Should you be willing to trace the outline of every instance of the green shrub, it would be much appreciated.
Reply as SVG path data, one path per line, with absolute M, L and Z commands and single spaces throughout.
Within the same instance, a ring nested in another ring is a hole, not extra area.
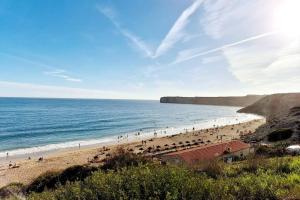
M 287 155 L 286 151 L 285 150 L 285 146 L 281 144 L 278 144 L 274 146 L 260 146 L 256 149 L 255 153 L 257 156 L 274 157 L 281 157 Z
M 101 168 L 101 169 L 106 170 L 117 170 L 126 167 L 132 166 L 136 166 L 140 164 L 144 164 L 150 162 L 150 159 L 147 158 L 143 156 L 134 154 L 127 151 L 121 148 L 120 147 L 112 157 L 106 158 L 104 165 Z
M 300 199 L 300 161 L 299 157 L 292 157 L 272 158 L 270 159 L 253 157 L 247 160 L 230 165 L 217 162 L 212 162 L 202 169 L 201 174 L 193 169 L 182 166 L 160 165 L 154 163 L 150 163 L 134 165 L 126 165 L 122 168 L 113 167 L 112 170 L 97 170 L 83 180 L 79 180 L 74 182 L 68 182 L 64 185 L 59 186 L 56 190 L 39 193 L 32 193 L 27 197 L 34 200 L 45 199 L 51 199 L 67 200 L 71 199 L 90 200 L 96 200 L 101 199 L 105 200 L 122 199 L 149 199 L 156 200 L 195 199 L 199 200 L 203 199 L 214 200 L 238 200 L 243 199 L 247 200 L 266 199 Z M 209 170 L 209 165 L 213 168 Z M 216 173 L 219 175 L 212 175 Z
M 195 166 L 203 173 L 204 173 L 210 177 L 214 178 L 218 178 L 216 177 L 223 175 L 224 166 L 224 162 L 217 160 L 209 160 L 211 161 L 207 161 L 200 163 L 197 165 Z
M 67 181 L 72 181 L 70 182 L 81 180 L 82 180 L 93 173 L 92 172 L 97 170 L 97 168 L 96 167 L 84 166 L 73 166 L 69 168 L 68 168 L 61 172 L 48 172 L 40 176 L 28 186 L 26 190 L 28 193 L 33 192 L 41 192 L 45 190 L 46 189 L 55 189 L 57 186 L 66 184 Z
M 24 185 L 20 183 L 12 183 L 4 187 L 0 188 L 0 199 L 5 199 L 5 198 L 9 199 L 7 198 L 13 199 L 14 195 L 23 195 L 24 193 Z

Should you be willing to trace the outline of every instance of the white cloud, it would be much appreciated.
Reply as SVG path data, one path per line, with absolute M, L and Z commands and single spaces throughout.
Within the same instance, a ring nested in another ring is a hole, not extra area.
M 148 57 L 152 57 L 152 53 L 151 49 L 147 46 L 145 42 L 137 36 L 121 26 L 121 25 L 117 19 L 115 10 L 114 10 L 110 7 L 97 5 L 96 7 L 99 12 L 101 13 L 110 20 L 117 30 L 133 44 L 139 50 L 145 55 Z
M 51 66 L 47 64 L 42 63 L 38 61 L 30 59 L 15 55 L 2 52 L 0 52 L 0 55 L 7 57 L 12 58 L 19 61 L 29 64 L 36 67 L 41 68 L 45 70 L 50 70 L 46 72 L 44 72 L 44 74 L 56 77 L 61 78 L 67 81 L 74 82 L 82 82 L 82 80 L 78 78 L 70 77 L 72 76 L 67 75 L 65 70 L 59 69 L 57 67 Z
M 203 0 L 196 0 L 193 4 L 183 11 L 182 13 L 176 21 L 165 37 L 160 44 L 156 51 L 154 55 L 154 57 L 158 57 L 162 55 L 170 49 L 175 44 L 182 39 L 186 38 L 186 34 L 184 33 L 184 29 L 189 22 L 189 18 L 195 13 L 200 6 L 202 4 Z
M 123 92 L 117 91 L 102 90 L 90 89 L 79 88 L 63 87 L 57 86 L 43 85 L 27 83 L 0 81 L 0 96 L 7 97 L 35 97 L 54 98 L 58 98 L 56 97 L 63 98 L 106 98 L 121 99 L 133 97 L 134 99 L 134 96 Z
M 199 51 L 199 49 L 188 49 L 180 51 L 177 56 L 174 62 L 170 64 L 172 65 L 186 61 L 193 59 L 197 57 L 203 56 L 209 54 L 217 52 L 221 52 L 223 50 L 227 48 L 232 47 L 239 45 L 256 40 L 266 37 L 271 36 L 277 33 L 278 32 L 269 32 L 261 34 L 251 37 L 247 38 L 242 40 L 227 44 L 214 48 L 204 51 Z
M 220 38 L 223 36 L 225 31 L 228 31 L 228 25 L 225 29 L 224 26 L 233 21 L 229 19 L 237 16 L 240 9 L 236 8 L 237 6 L 238 0 L 206 0 L 204 4 L 204 13 L 202 19 L 201 17 L 201 22 L 203 26 L 205 33 L 215 39 Z M 234 20 L 238 19 L 240 18 L 234 18 L 236 19 Z
M 174 62 L 174 64 L 176 63 L 180 63 L 184 61 L 188 60 L 188 58 L 192 58 L 194 55 L 198 54 L 198 53 L 203 51 L 203 48 L 193 48 L 189 49 L 186 49 L 179 51 Z
M 204 32 L 209 36 L 214 39 L 218 39 L 222 38 L 226 36 L 238 35 L 246 30 L 251 31 L 251 27 L 254 23 L 256 26 L 256 30 L 260 30 L 262 32 L 266 32 L 269 30 L 263 29 L 259 29 L 260 23 L 264 23 L 267 18 L 268 18 L 268 14 L 272 8 L 270 5 L 276 4 L 276 0 L 263 0 L 265 1 L 253 0 L 249 1 L 245 0 L 241 1 L 242 0 L 205 0 L 203 8 L 203 14 L 200 20 L 203 27 Z M 263 27 L 268 27 L 265 23 Z
M 53 70 L 55 71 L 43 72 L 47 75 L 55 77 L 61 78 L 67 81 L 74 82 L 82 82 L 82 80 L 78 78 L 70 77 L 72 76 L 67 75 L 65 70 Z
M 152 58 L 156 58 L 161 56 L 174 46 L 177 42 L 181 41 L 186 42 L 198 37 L 201 34 L 186 34 L 184 30 L 189 22 L 190 18 L 197 10 L 200 6 L 204 0 L 195 0 L 194 3 L 184 10 L 173 25 L 172 27 L 156 49 L 156 50 L 150 49 L 148 45 L 140 38 L 128 30 L 122 27 L 117 19 L 116 15 L 116 11 L 110 7 L 97 5 L 98 11 L 108 18 L 121 34 L 129 40 L 141 51 L 148 57 Z
M 216 62 L 221 60 L 222 58 L 222 56 L 218 55 L 214 56 L 211 56 L 203 57 L 201 61 L 202 64 L 207 64 Z
M 264 91 L 268 93 L 295 91 L 299 90 L 300 86 L 300 46 L 298 42 L 292 41 L 289 46 L 283 43 L 275 43 L 270 40 L 263 43 L 255 43 L 251 45 L 227 48 L 223 50 L 226 58 L 229 64 L 229 69 L 236 78 L 242 82 L 247 84 L 258 91 Z

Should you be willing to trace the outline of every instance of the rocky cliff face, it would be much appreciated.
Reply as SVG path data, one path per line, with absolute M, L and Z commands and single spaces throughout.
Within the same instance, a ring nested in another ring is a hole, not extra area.
M 262 140 L 270 142 L 284 141 L 293 142 L 300 142 L 300 93 L 287 93 L 285 94 L 277 94 L 269 95 L 256 102 L 255 103 L 240 110 L 237 112 L 246 113 L 252 113 L 262 115 L 266 117 L 267 123 L 259 128 L 254 135 L 248 137 L 247 140 L 253 140 L 260 141 Z
M 282 141 L 292 143 L 300 143 L 300 93 L 285 93 L 283 94 L 277 94 L 261 96 L 259 95 L 251 95 L 236 97 L 162 97 L 160 100 L 161 103 L 169 103 L 192 104 L 212 105 L 231 106 L 236 106 L 245 107 L 237 112 L 246 113 L 250 113 L 265 116 L 267 120 L 266 124 L 258 128 L 254 135 L 248 136 L 245 141 L 256 141 L 275 142 Z
M 210 105 L 231 106 L 233 106 L 244 107 L 250 105 L 260 99 L 264 97 L 265 96 L 257 95 L 248 95 L 246 96 L 226 97 L 162 97 L 160 100 L 161 103 L 170 103 L 187 104 L 191 104 Z

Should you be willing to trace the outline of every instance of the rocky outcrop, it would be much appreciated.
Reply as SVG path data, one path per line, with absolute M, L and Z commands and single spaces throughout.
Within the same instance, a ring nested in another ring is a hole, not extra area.
M 252 113 L 265 116 L 267 121 L 265 125 L 261 126 L 254 135 L 248 137 L 247 140 L 251 140 L 271 142 L 283 141 L 292 142 L 300 142 L 300 93 L 286 93 L 284 94 L 277 94 L 269 95 L 256 102 L 255 103 L 240 110 L 237 112 L 246 113 Z
M 161 103 L 170 103 L 187 104 L 191 104 L 210 105 L 229 106 L 233 106 L 244 107 L 252 104 L 258 100 L 264 97 L 265 96 L 259 95 L 246 95 L 248 96 L 243 96 L 223 97 L 162 97 L 160 100 Z

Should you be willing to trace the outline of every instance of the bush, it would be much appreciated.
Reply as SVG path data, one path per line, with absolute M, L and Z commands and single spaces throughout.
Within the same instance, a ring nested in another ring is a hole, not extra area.
M 223 175 L 224 163 L 224 162 L 217 160 L 211 160 L 209 161 L 205 161 L 196 165 L 196 168 L 200 169 L 200 172 L 204 173 L 210 177 L 213 178 L 217 178 L 219 176 Z
M 253 200 L 260 199 L 300 199 L 300 157 L 288 157 L 267 159 L 262 157 L 253 157 L 245 161 L 235 163 L 230 165 L 215 161 L 213 161 L 206 165 L 202 165 L 202 171 L 199 173 L 190 168 L 182 166 L 160 165 L 154 163 L 150 163 L 134 165 L 126 165 L 122 168 L 112 168 L 115 170 L 97 170 L 85 179 L 72 182 L 68 182 L 64 185 L 59 186 L 56 190 L 39 193 L 31 193 L 27 198 L 36 200 L 43 199 L 53 199 L 66 200 L 77 199 L 96 200 L 101 199 L 105 200 L 120 199 L 198 199 L 218 200 L 237 199 Z
M 13 194 L 14 195 L 23 195 L 24 193 L 24 185 L 20 183 L 12 183 L 6 186 L 1 188 L 0 191 L 0 199 L 11 198 Z
M 282 156 L 287 155 L 285 148 L 285 146 L 283 145 L 277 144 L 279 145 L 273 146 L 260 146 L 256 149 L 255 154 L 259 156 L 274 157 L 278 157 Z
M 145 164 L 150 162 L 150 159 L 147 158 L 143 156 L 134 154 L 125 150 L 121 148 L 120 147 L 112 157 L 106 159 L 104 164 L 101 168 L 101 169 L 106 170 L 117 170 L 126 167 L 133 166 L 137 166 L 140 164 Z
M 45 190 L 46 189 L 53 189 L 57 188 L 57 186 L 66 184 L 67 181 L 71 181 L 71 182 L 80 180 L 84 180 L 86 177 L 91 175 L 93 171 L 96 171 L 97 169 L 96 167 L 84 166 L 73 166 L 69 168 L 68 168 L 62 172 L 48 172 L 40 176 L 27 187 L 26 191 L 30 193 L 31 192 L 41 192 Z

